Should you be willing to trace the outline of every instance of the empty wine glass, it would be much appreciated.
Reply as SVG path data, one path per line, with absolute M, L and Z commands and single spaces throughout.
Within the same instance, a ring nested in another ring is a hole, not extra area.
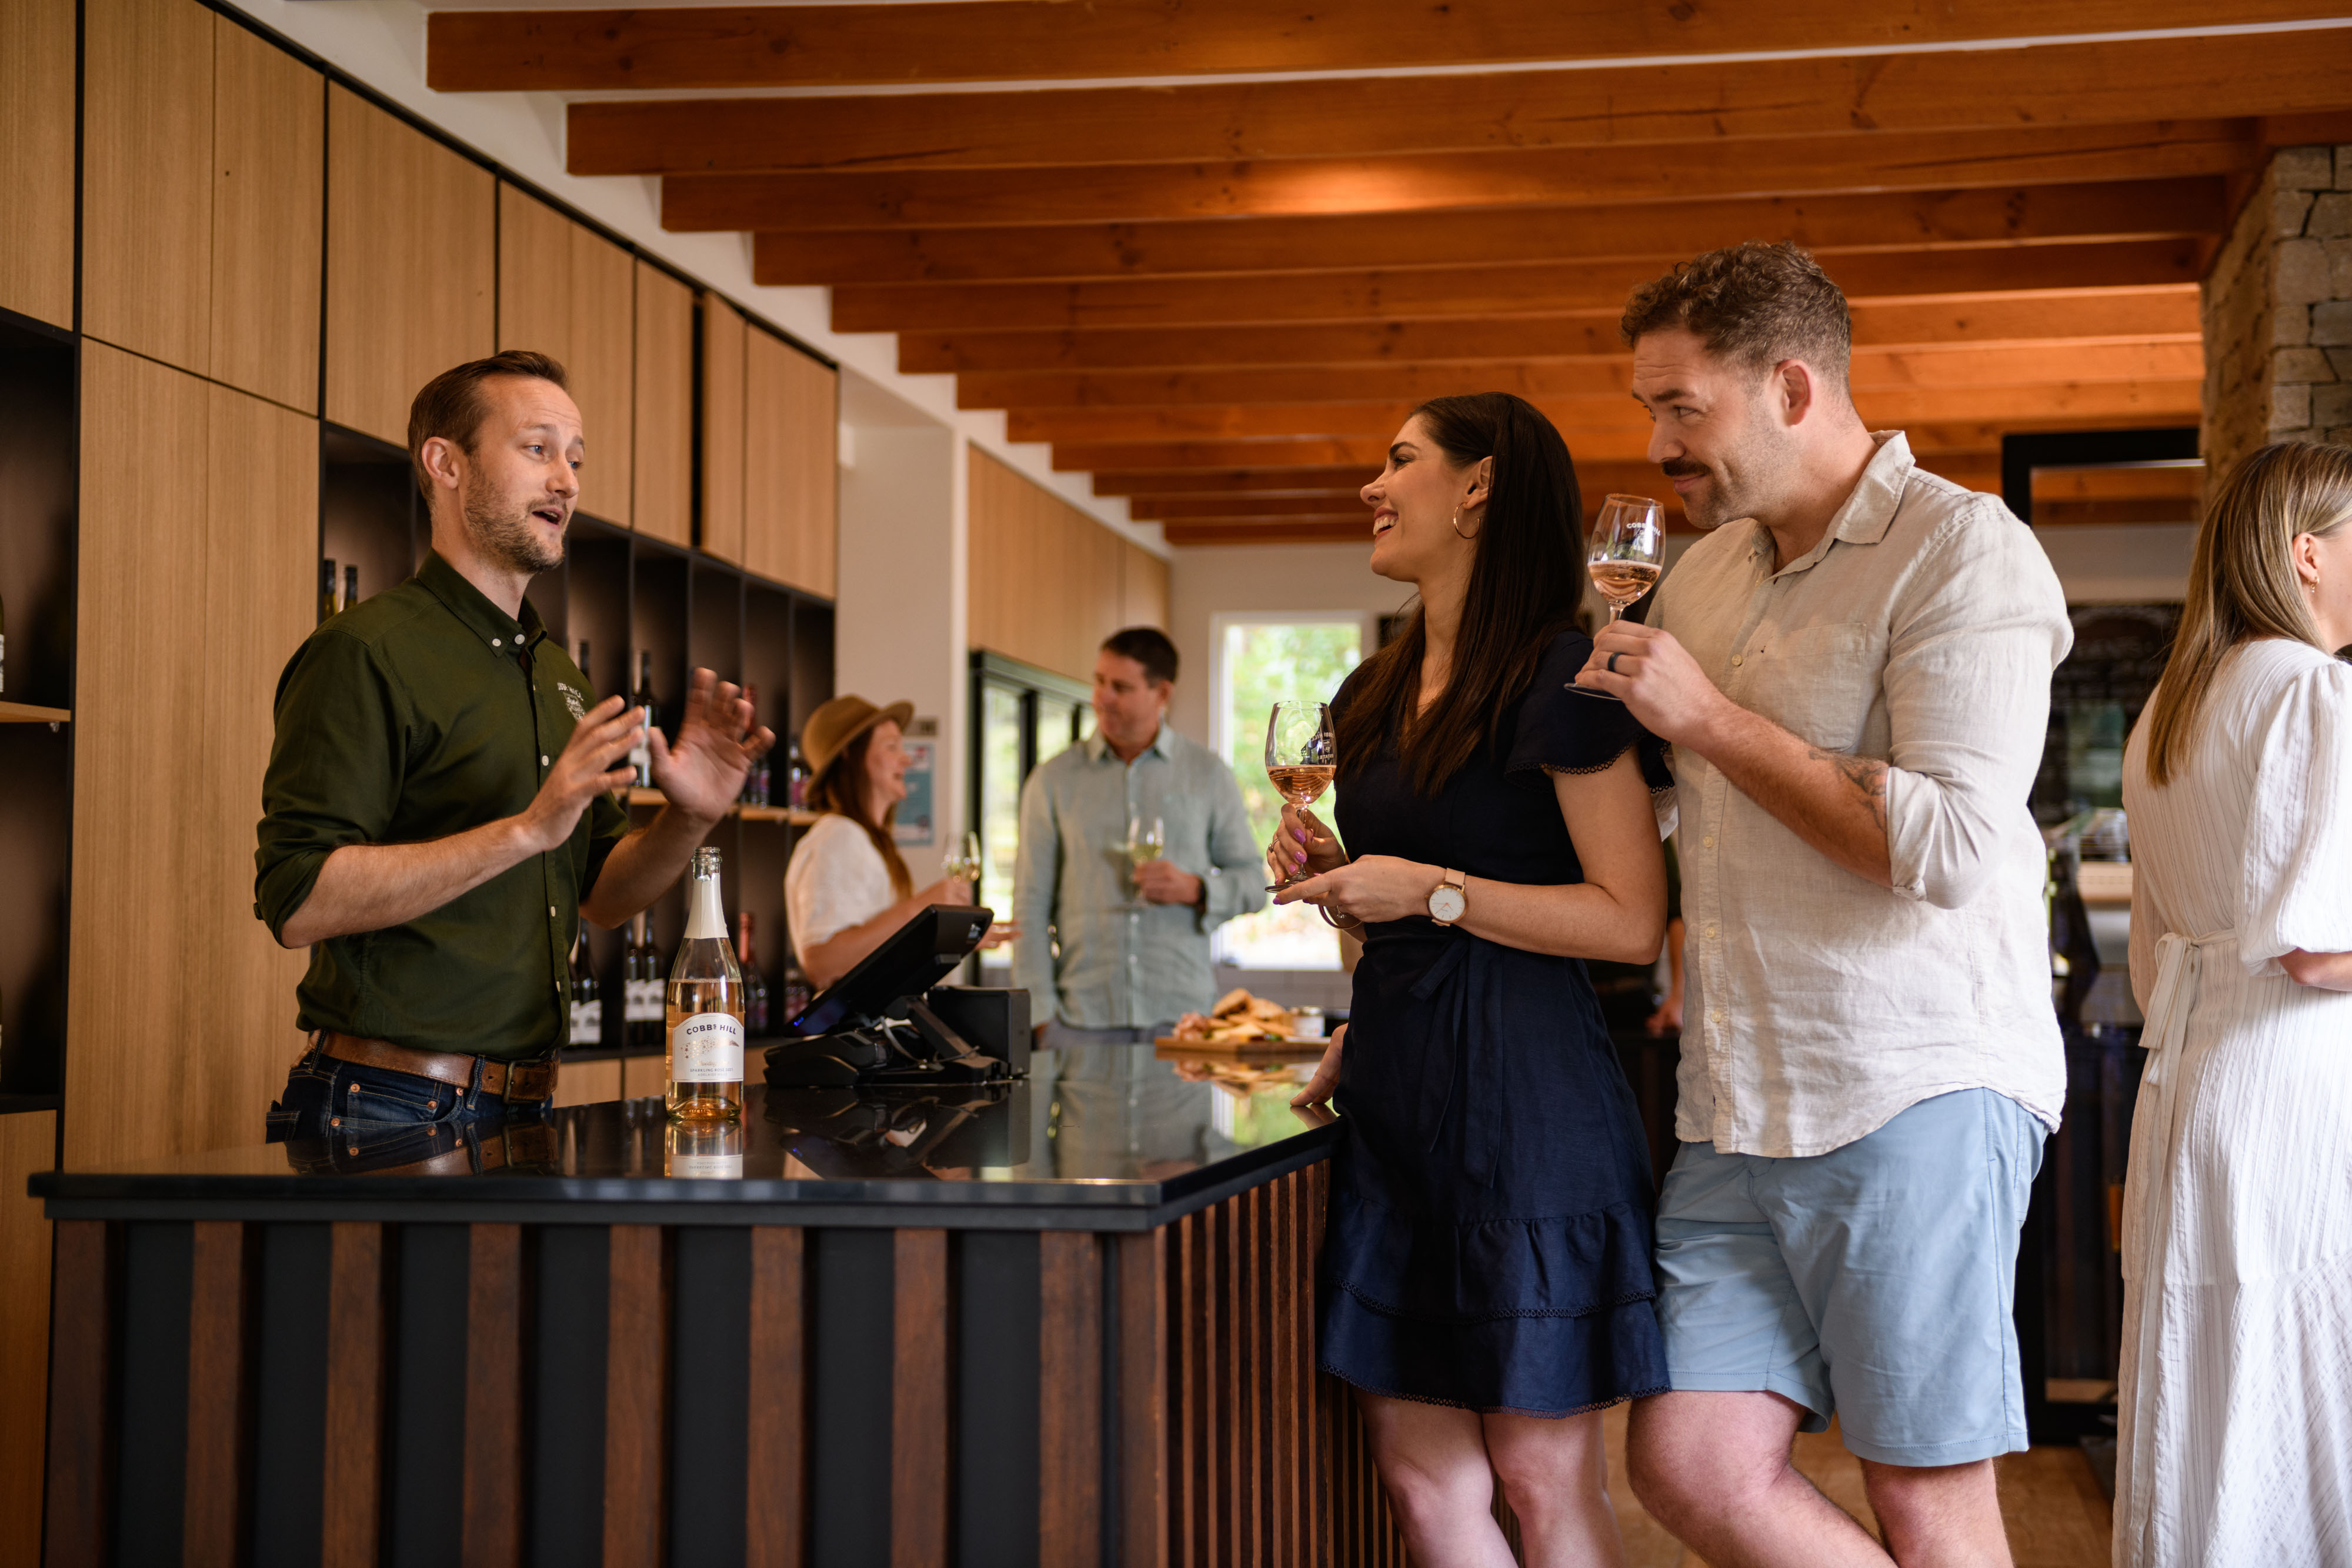
M 1587 566 L 1595 588 L 1609 604 L 1611 625 L 1655 584 L 1662 571 L 1663 540 L 1662 508 L 1657 500 L 1644 497 L 1612 493 L 1604 498 L 1593 528 Z M 1620 701 L 1612 693 L 1574 685 L 1570 689 L 1592 697 Z
M 1265 767 L 1274 787 L 1290 805 L 1302 812 L 1327 791 L 1336 775 L 1337 745 L 1328 703 L 1291 700 L 1276 703 L 1270 714 L 1265 750 Z M 1305 879 L 1299 876 L 1286 876 L 1268 889 L 1275 891 Z

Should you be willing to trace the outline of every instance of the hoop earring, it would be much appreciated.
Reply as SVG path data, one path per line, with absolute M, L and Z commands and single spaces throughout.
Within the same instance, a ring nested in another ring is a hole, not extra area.
M 1480 536 L 1464 534 L 1459 527 L 1460 508 L 1456 508 L 1453 514 L 1450 524 L 1456 534 L 1466 542 L 1475 542 Z

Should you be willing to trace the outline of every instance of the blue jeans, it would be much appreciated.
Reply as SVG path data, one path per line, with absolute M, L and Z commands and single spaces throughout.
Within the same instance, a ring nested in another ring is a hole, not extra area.
M 543 1112 L 545 1101 L 511 1104 L 480 1090 L 478 1061 L 474 1084 L 463 1089 L 414 1074 L 344 1061 L 326 1055 L 314 1045 L 293 1067 L 281 1097 L 268 1111 L 266 1142 L 276 1142 L 305 1139 L 365 1142 L 435 1126 L 492 1129 L 509 1120 L 538 1120 Z

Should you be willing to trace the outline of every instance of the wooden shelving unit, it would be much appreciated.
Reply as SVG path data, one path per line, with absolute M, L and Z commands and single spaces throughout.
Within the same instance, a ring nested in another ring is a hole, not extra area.
M 730 807 L 727 815 L 745 822 L 779 823 L 800 826 L 813 826 L 822 814 L 803 809 L 739 804 Z M 628 790 L 626 805 L 632 808 L 657 807 L 666 804 L 666 797 L 659 789 L 634 786 Z
M 71 716 L 69 710 L 0 701 L 0 723 L 26 723 L 46 722 L 54 726 L 70 721 Z

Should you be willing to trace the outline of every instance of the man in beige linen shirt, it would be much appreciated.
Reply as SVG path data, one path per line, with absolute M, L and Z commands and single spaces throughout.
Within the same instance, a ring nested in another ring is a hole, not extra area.
M 1999 502 L 1918 470 L 1902 433 L 1870 433 L 1846 394 L 1849 319 L 1836 286 L 1794 247 L 1746 246 L 1700 258 L 1635 293 L 1622 323 L 1635 353 L 1633 393 L 1656 422 L 1650 450 L 1706 536 L 1661 588 L 1650 624 L 1607 630 L 1578 684 L 1613 694 L 1674 747 L 1687 939 L 1678 1155 L 1660 1205 L 1658 1264 L 1672 1392 L 1637 1405 L 1631 1439 L 1633 1483 L 1651 1510 L 1712 1563 L 1853 1564 L 2007 1563 L 1990 1458 L 2025 1443 L 2011 1305 L 2019 1228 L 2044 1132 L 2058 1124 L 2064 1067 L 2048 988 L 2042 843 L 2026 804 L 2046 731 L 2050 674 L 2072 641 L 2062 593 L 2032 533 Z M 1790 1436 L 1834 1415 L 1863 1470 L 1887 1544 L 1874 1542 L 1787 1464 Z

